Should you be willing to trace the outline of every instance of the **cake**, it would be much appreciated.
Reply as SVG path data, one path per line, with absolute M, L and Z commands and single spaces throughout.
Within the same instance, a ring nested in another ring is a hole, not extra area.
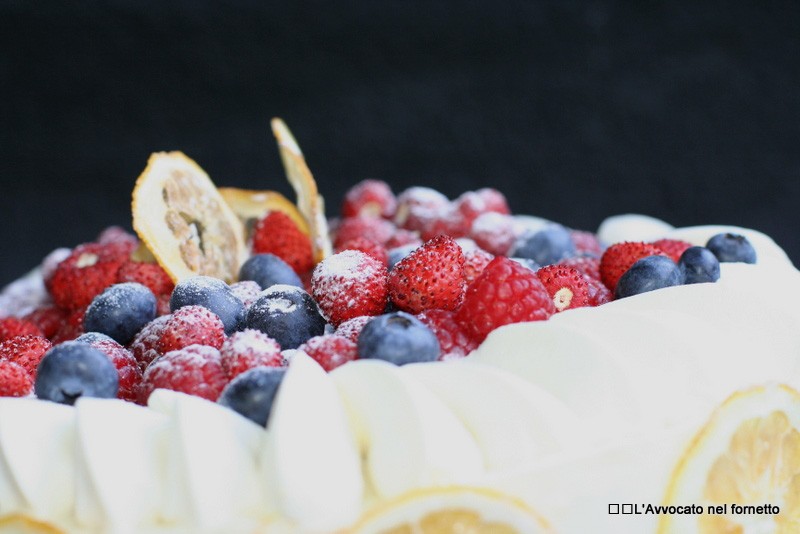
M 363 186 L 345 200 L 344 221 L 333 221 L 334 255 L 321 199 L 297 144 L 280 121 L 274 127 L 288 176 L 298 192 L 297 206 L 275 193 L 222 190 L 227 208 L 208 202 L 220 194 L 195 163 L 175 154 L 154 155 L 134 194 L 134 225 L 143 241 L 132 257 L 160 268 L 133 269 L 132 281 L 170 286 L 158 269 L 180 283 L 206 273 L 232 284 L 265 226 L 258 221 L 247 242 L 235 229 L 240 218 L 266 220 L 265 211 L 283 213 L 279 235 L 309 235 L 308 250 L 266 232 L 264 238 L 290 266 L 317 265 L 307 284 L 329 324 L 321 338 L 360 336 L 390 302 L 421 317 L 420 327 L 437 339 L 437 353 L 429 359 L 425 342 L 393 353 L 394 340 L 343 342 L 333 355 L 324 342 L 295 344 L 296 330 L 275 332 L 284 352 L 252 333 L 236 337 L 225 313 L 192 312 L 188 320 L 210 325 L 204 332 L 180 331 L 205 347 L 189 350 L 188 362 L 232 339 L 282 359 L 247 364 L 280 373 L 265 427 L 218 398 L 211 373 L 202 395 L 170 390 L 145 370 L 144 387 L 123 400 L 82 395 L 72 405 L 33 398 L 0 397 L 0 532 L 307 532 L 312 533 L 449 532 L 733 532 L 739 524 L 758 532 L 800 532 L 800 393 L 800 314 L 792 296 L 800 294 L 800 275 L 786 255 L 766 234 L 730 225 L 678 228 L 644 215 L 615 216 L 604 221 L 595 234 L 571 234 L 598 269 L 599 243 L 636 243 L 625 250 L 677 266 L 687 246 L 706 246 L 715 235 L 731 235 L 752 246 L 756 263 L 721 261 L 718 281 L 642 289 L 642 280 L 606 282 L 635 288 L 634 295 L 612 299 L 608 290 L 595 285 L 591 296 L 579 262 L 555 262 L 571 270 L 530 270 L 531 255 L 517 263 L 503 257 L 552 223 L 533 217 L 473 211 L 474 221 L 464 234 L 457 218 L 443 217 L 406 224 L 416 213 L 407 201 L 383 214 L 383 186 Z M 489 264 L 520 283 L 539 279 L 529 293 L 548 297 L 527 319 L 484 327 L 461 310 L 485 280 Z M 36 318 L 51 297 L 53 266 L 69 260 L 69 251 L 55 252 L 41 268 L 7 288 L 0 297 L 3 314 Z M 264 296 L 279 295 L 278 309 L 299 308 L 310 296 L 288 279 L 269 288 L 237 287 L 237 299 L 258 308 Z M 437 263 L 472 250 L 474 273 L 456 272 L 463 286 L 415 285 L 435 265 L 436 275 L 451 276 Z M 160 338 L 135 354 L 147 369 L 168 359 L 157 347 L 187 351 L 178 338 Z M 385 225 L 380 217 L 393 217 L 411 230 L 368 240 Z M 65 322 L 48 336 L 56 342 L 77 337 L 81 325 Z M 365 275 L 401 258 L 379 289 Z M 483 196 L 466 195 L 465 211 L 500 198 L 489 189 Z M 173 321 L 181 298 L 172 293 L 172 314 L 154 292 L 152 305 Z M 421 188 L 409 194 L 420 204 L 441 202 L 437 193 Z M 148 337 L 120 331 L 107 330 L 130 346 Z M 75 342 L 108 349 L 113 341 L 91 336 Z M 127 242 L 127 256 L 135 247 L 117 233 L 108 242 Z M 627 256 L 626 274 L 643 260 Z M 180 182 L 181 173 L 201 178 L 192 184 Z M 133 374 L 122 355 L 112 362 Z M 181 214 L 164 233 L 171 211 Z M 364 357 L 365 345 L 382 357 Z M 563 272 L 583 280 L 573 286 Z M 135 295 L 125 309 L 137 308 Z

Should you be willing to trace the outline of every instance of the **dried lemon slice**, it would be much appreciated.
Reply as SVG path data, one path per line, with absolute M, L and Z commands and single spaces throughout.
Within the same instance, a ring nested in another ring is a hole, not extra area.
M 493 490 L 482 488 L 458 487 L 442 487 L 415 490 L 386 503 L 367 513 L 357 525 L 350 530 L 348 534 L 457 534 L 464 533 L 487 534 L 530 534 L 552 532 L 545 520 L 521 501 Z
M 692 442 L 674 471 L 665 498 L 665 505 L 701 505 L 704 513 L 696 515 L 663 515 L 659 524 L 659 533 L 730 533 L 763 532 L 786 534 L 800 532 L 800 393 L 788 386 L 775 385 L 755 388 L 737 393 L 722 404 Z
M 134 188 L 132 207 L 134 229 L 158 262 L 175 281 L 194 275 L 209 275 L 231 282 L 235 281 L 240 266 L 246 256 L 242 224 L 226 203 L 206 173 L 192 160 L 180 152 L 153 153 Z
M 248 238 L 255 223 L 269 212 L 278 211 L 282 212 L 289 216 L 302 232 L 309 236 L 310 231 L 306 220 L 294 204 L 278 192 L 266 190 L 262 191 L 225 187 L 218 190 L 228 205 L 238 217 L 243 224 Z
M 278 143 L 279 150 L 288 180 L 297 194 L 298 200 L 297 204 L 300 211 L 308 222 L 313 249 L 316 261 L 321 261 L 332 253 L 332 247 L 329 235 L 324 209 L 324 199 L 318 192 L 317 186 L 297 142 L 284 122 L 278 118 L 273 118 L 271 122 L 272 129 Z

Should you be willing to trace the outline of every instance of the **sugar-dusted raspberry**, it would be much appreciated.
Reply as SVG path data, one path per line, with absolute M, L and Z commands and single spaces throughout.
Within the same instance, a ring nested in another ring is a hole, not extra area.
M 152 363 L 144 373 L 142 385 L 140 392 L 140 403 L 145 404 L 151 393 L 158 388 L 168 389 L 194 395 L 215 402 L 229 380 L 222 366 L 220 353 L 216 348 L 202 345 L 191 345 L 181 349 L 168 352 Z
M 495 255 L 507 255 L 509 251 L 514 244 L 516 238 L 514 228 L 514 222 L 511 216 L 494 212 L 486 212 L 477 216 L 472 223 L 469 236 L 481 248 Z
M 313 267 L 314 263 L 311 241 L 308 235 L 302 232 L 291 218 L 283 212 L 273 210 L 255 224 L 253 231 L 252 246 L 254 254 L 269 253 L 279 257 L 293 268 L 298 274 L 308 271 Z
M 620 277 L 638 260 L 648 256 L 663 254 L 661 250 L 653 245 L 641 242 L 621 242 L 611 246 L 606 250 L 601 258 L 600 267 L 600 273 L 602 282 L 613 292 Z
M 297 349 L 303 351 L 323 367 L 326 371 L 330 371 L 342 365 L 358 358 L 358 351 L 356 343 L 344 337 L 333 334 L 328 334 L 311 338 Z
M 464 269 L 465 279 L 468 287 L 483 271 L 488 264 L 494 259 L 494 255 L 482 249 L 477 249 L 466 252 L 464 255 L 465 259 Z
M 223 344 L 220 350 L 222 366 L 229 380 L 250 369 L 261 366 L 272 367 L 281 367 L 283 363 L 280 345 L 274 340 L 261 331 L 252 329 L 247 329 L 232 334 Z
M 129 347 L 141 370 L 144 371 L 149 364 L 161 354 L 158 348 L 158 342 L 166 327 L 168 321 L 172 315 L 163 315 L 146 324 L 135 336 Z
M 595 234 L 591 232 L 579 230 L 571 230 L 570 235 L 575 248 L 575 253 L 579 255 L 601 256 L 604 250 L 604 247 Z
M 669 257 L 676 263 L 678 263 L 682 254 L 689 248 L 693 246 L 691 243 L 685 241 L 673 239 L 661 239 L 650 243 L 656 247 Z
M 568 267 L 576 269 L 584 274 L 597 280 L 601 280 L 600 273 L 600 258 L 589 256 L 576 256 L 562 260 L 557 265 L 564 267 Z
M 106 288 L 116 282 L 118 270 L 129 258 L 132 247 L 127 243 L 114 242 L 106 244 L 91 243 L 77 246 L 66 259 L 59 263 L 49 282 L 49 289 L 55 303 L 62 308 L 71 309 L 76 309 L 88 306 L 94 298 Z
M 181 349 L 190 345 L 204 345 L 220 349 L 225 339 L 224 325 L 219 317 L 208 309 L 202 306 L 193 305 L 183 307 L 175 311 L 167 321 L 157 345 L 159 352 L 165 354 L 170 351 Z
M 578 270 L 570 267 L 564 267 L 557 265 L 549 265 L 539 269 L 536 274 L 553 300 L 557 312 L 580 307 L 588 306 L 588 285 L 585 279 L 585 275 Z
M 45 337 L 49 339 L 53 337 L 66 322 L 68 314 L 62 309 L 54 305 L 48 304 L 40 307 L 34 310 L 24 317 L 24 319 L 36 325 Z
M 471 225 L 474 220 L 479 216 L 486 213 L 497 213 L 507 215 L 511 213 L 505 196 L 497 190 L 490 188 L 484 188 L 479 190 L 466 192 L 459 196 L 454 202 L 456 208 L 463 216 L 467 224 Z
M 50 291 L 50 284 L 53 274 L 60 263 L 70 256 L 72 249 L 61 247 L 50 252 L 43 260 L 40 266 L 41 270 L 42 279 L 48 291 Z
M 461 358 L 467 355 L 475 349 L 478 345 L 464 330 L 460 323 L 457 320 L 455 312 L 444 310 L 429 310 L 418 315 L 417 317 L 432 330 L 438 339 L 441 351 L 439 360 L 447 360 Z
M 119 387 L 117 395 L 119 399 L 135 402 L 139 399 L 139 391 L 142 382 L 143 374 L 132 352 L 113 340 L 100 340 L 89 344 L 107 355 L 117 371 L 119 380 Z
M 457 313 L 457 319 L 465 330 L 475 341 L 480 342 L 494 329 L 507 324 L 548 319 L 555 311 L 555 307 L 546 289 L 533 271 L 508 258 L 498 256 L 486 267 L 481 275 L 471 284 L 466 293 L 463 304 Z
M 19 336 L 26 335 L 43 336 L 43 332 L 31 321 L 14 317 L 8 317 L 0 319 L 0 342 L 2 342 Z
M 10 360 L 24 368 L 31 378 L 35 380 L 38 365 L 44 355 L 52 346 L 51 342 L 43 337 L 35 335 L 24 335 L 9 339 L 0 343 L 0 359 Z
M 346 193 L 341 210 L 342 217 L 352 217 L 364 215 L 389 219 L 394 216 L 397 206 L 397 200 L 386 182 L 372 179 L 368 179 L 360 182 L 354 186 Z
M 424 221 L 437 217 L 441 213 L 450 208 L 450 201 L 445 195 L 431 188 L 417 186 L 406 189 L 398 197 L 398 205 L 394 222 L 400 227 L 407 230 L 421 230 Z
M 171 295 L 160 295 L 156 297 L 156 316 L 158 317 L 168 315 L 171 313 Z
M 0 360 L 0 397 L 22 397 L 30 395 L 33 391 L 33 379 L 23 367 L 9 360 Z
M 244 280 L 235 283 L 230 286 L 231 291 L 235 297 L 239 298 L 247 309 L 253 303 L 257 299 L 262 290 L 260 286 L 257 282 L 250 280 Z
M 57 344 L 73 340 L 84 333 L 83 324 L 87 306 L 72 310 L 67 316 L 66 320 L 56 334 L 51 338 L 52 344 Z
M 336 335 L 344 337 L 354 342 L 357 342 L 359 334 L 363 328 L 372 318 L 371 316 L 358 316 L 341 323 L 337 328 L 335 332 Z
M 588 306 L 597 306 L 604 304 L 613 300 L 613 295 L 611 292 L 599 279 L 584 275 L 587 286 Z
M 358 250 L 367 254 L 384 264 L 388 266 L 388 257 L 387 250 L 381 245 L 364 237 L 356 237 L 358 238 L 351 239 L 343 243 L 337 248 L 337 252 L 340 252 L 344 250 Z
M 174 287 L 173 281 L 160 265 L 156 263 L 150 263 L 129 261 L 123 264 L 118 271 L 117 278 L 117 283 L 132 282 L 137 282 L 147 287 L 157 296 L 170 295 Z
M 466 286 L 464 271 L 464 256 L 460 246 L 450 237 L 442 235 L 427 242 L 400 261 L 389 274 L 389 291 L 392 302 L 401 310 L 417 313 L 430 309 L 445 309 L 454 310 L 461 302 Z
M 341 249 L 342 244 L 357 238 L 365 238 L 378 244 L 384 246 L 395 233 L 396 227 L 389 221 L 379 218 L 364 216 L 358 216 L 345 219 L 341 221 L 336 231 L 334 245 L 337 249 Z

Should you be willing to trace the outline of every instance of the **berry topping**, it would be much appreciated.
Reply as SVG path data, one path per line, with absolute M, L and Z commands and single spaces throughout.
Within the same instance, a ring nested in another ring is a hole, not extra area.
M 0 342 L 6 341 L 15 337 L 25 335 L 43 336 L 42 331 L 31 321 L 14 317 L 8 317 L 0 319 Z
M 385 245 L 386 249 L 390 249 L 407 245 L 411 245 L 418 246 L 422 244 L 419 233 L 403 229 L 397 229 L 395 232 Z
M 389 262 L 387 250 L 383 246 L 363 237 L 357 237 L 341 244 L 341 246 L 336 250 L 339 252 L 346 250 L 357 250 L 365 253 L 379 261 L 387 267 Z
M 277 256 L 265 253 L 266 254 L 256 254 L 249 258 L 241 267 L 239 275 L 239 279 L 245 281 L 255 281 L 260 287 L 265 289 L 273 285 L 280 284 L 302 287 L 302 282 L 300 278 L 290 265 Z
M 351 318 L 363 315 L 377 315 L 383 312 L 386 305 L 388 292 L 386 267 L 378 260 L 362 252 L 354 250 L 346 250 L 327 258 L 318 264 L 313 273 L 312 280 L 312 292 L 322 311 L 329 319 L 332 324 L 337 325 Z
M 117 371 L 119 388 L 117 394 L 117 398 L 133 402 L 137 401 L 139 397 L 139 390 L 142 380 L 142 372 L 138 365 L 137 361 L 129 350 L 123 347 L 114 340 L 100 340 L 88 343 L 90 346 L 99 350 L 107 356 Z
M 553 300 L 557 312 L 569 309 L 587 306 L 589 302 L 588 293 L 588 285 L 585 279 L 585 275 L 576 269 L 568 267 L 563 267 L 556 265 L 551 265 L 540 268 L 536 273 L 542 283 Z
M 568 267 L 576 269 L 587 276 L 601 281 L 600 268 L 600 257 L 582 256 L 577 256 L 560 261 L 557 265 L 564 267 Z
M 398 263 L 421 245 L 421 244 L 410 244 L 394 248 L 389 250 L 388 253 L 387 265 L 389 269 L 393 269 Z
M 375 317 L 365 325 L 358 339 L 357 345 L 359 358 L 368 359 L 380 359 L 398 365 L 420 362 L 435 361 L 440 355 L 439 343 L 435 334 L 427 326 L 414 316 L 404 312 L 395 312 Z
M 279 343 L 283 349 L 294 349 L 312 337 L 324 334 L 326 321 L 319 312 L 319 308 L 311 296 L 303 290 L 294 286 L 276 285 L 265 290 L 247 311 L 245 324 L 248 328 L 260 330 Z
M 258 297 L 262 290 L 261 286 L 257 283 L 251 280 L 242 280 L 231 285 L 230 287 L 234 296 L 241 300 L 245 307 L 245 308 L 249 308 Z
M 117 274 L 117 282 L 121 283 L 128 282 L 135 282 L 143 285 L 147 287 L 157 296 L 166 295 L 170 295 L 174 288 L 174 284 L 172 280 L 160 265 L 155 263 L 136 262 L 130 261 L 123 264 L 120 268 Z
M 467 332 L 476 342 L 481 342 L 494 329 L 507 324 L 548 319 L 556 311 L 552 299 L 534 271 L 525 267 L 510 259 L 503 257 L 496 257 L 484 270 L 482 274 L 471 284 L 466 293 L 463 304 L 457 313 L 457 318 Z
M 651 243 L 656 247 L 665 255 L 677 263 L 684 251 L 692 246 L 692 244 L 685 241 L 672 239 L 660 239 Z
M 158 388 L 162 388 L 197 396 L 212 401 L 216 401 L 228 381 L 227 377 L 221 365 L 221 357 L 219 351 L 214 347 L 198 345 L 191 345 L 181 349 L 168 352 L 153 362 L 144 373 L 140 396 L 140 403 L 145 404 L 151 393 Z
M 72 341 L 63 343 L 54 347 L 47 352 L 40 362 L 34 387 L 36 396 L 41 399 L 71 405 L 81 396 L 105 398 L 115 398 L 118 391 L 118 374 L 114 366 L 103 352 L 86 344 Z
M 136 236 L 130 233 L 120 226 L 109 226 L 100 233 L 96 239 L 96 242 L 100 244 L 121 244 L 129 246 L 132 251 L 139 243 L 139 242 Z
M 322 366 L 327 372 L 346 363 L 357 359 L 358 355 L 358 351 L 356 343 L 344 337 L 333 334 L 318 336 L 310 339 L 303 344 L 298 349 L 304 352 Z
M 476 218 L 483 214 L 490 213 L 496 213 L 506 215 L 511 213 L 504 195 L 495 189 L 488 188 L 484 188 L 477 191 L 468 191 L 459 196 L 454 202 L 455 207 L 462 215 L 467 225 L 471 225 Z
M 481 249 L 477 249 L 464 253 L 465 258 L 464 271 L 466 283 L 468 285 L 472 283 L 483 271 L 488 264 L 494 259 L 495 256 Z
M 218 316 L 223 322 L 226 335 L 238 329 L 243 319 L 245 311 L 244 304 L 233 293 L 230 287 L 222 280 L 207 276 L 193 276 L 180 281 L 176 286 L 171 297 L 170 306 L 172 311 L 187 306 L 193 305 L 202 306 L 208 309 Z
M 351 188 L 345 195 L 341 211 L 343 217 L 352 217 L 364 215 L 389 219 L 394 216 L 397 206 L 397 201 L 388 184 L 384 181 L 368 179 L 360 182 Z
M 62 309 L 54 305 L 45 305 L 34 310 L 24 317 L 25 320 L 30 322 L 37 326 L 45 337 L 51 339 L 66 322 L 68 314 Z
M 168 321 L 172 315 L 165 315 L 157 318 L 146 325 L 137 333 L 130 345 L 132 353 L 139 365 L 140 369 L 144 370 L 154 359 L 161 355 L 158 349 L 158 343 L 166 327 Z
M 367 239 L 382 246 L 384 246 L 394 234 L 396 229 L 392 222 L 372 217 L 360 216 L 342 220 L 336 231 L 336 238 L 334 244 L 337 249 L 341 250 L 343 244 L 360 237 Z
M 248 371 L 239 375 L 226 386 L 219 398 L 218 403 L 233 410 L 257 424 L 266 427 L 269 419 L 270 413 L 276 394 L 286 372 L 284 368 L 259 367 Z
M 118 344 L 114 339 L 107 335 L 102 333 L 96 332 L 85 332 L 73 340 L 75 341 L 85 343 L 90 345 L 97 342 L 104 341 L 110 341 Z
M 661 254 L 661 250 L 653 245 L 641 242 L 621 242 L 611 246 L 606 250 L 601 258 L 600 267 L 600 274 L 602 282 L 613 292 L 620 277 L 637 261 L 642 258 Z
M 40 336 L 32 335 L 24 335 L 15 337 L 0 343 L 0 360 L 9 360 L 23 367 L 28 374 L 34 379 L 36 378 L 37 368 L 44 354 L 53 346 L 48 340 Z
M 446 235 L 455 238 L 465 237 L 469 232 L 471 225 L 471 221 L 467 220 L 463 213 L 459 211 L 455 205 L 449 205 L 445 210 L 429 213 L 425 217 L 421 217 L 419 225 L 422 239 L 426 241 L 431 239 L 439 235 Z
M 407 230 L 420 230 L 426 220 L 430 220 L 450 207 L 450 200 L 441 193 L 431 188 L 416 186 L 407 189 L 399 195 L 395 221 L 397 225 Z
M 9 360 L 0 360 L 0 397 L 22 397 L 30 395 L 33 390 L 33 380 L 27 371 L 21 366 Z
M 720 263 L 716 256 L 708 249 L 704 247 L 694 246 L 685 250 L 679 259 L 678 266 L 683 276 L 685 284 L 689 284 L 711 282 L 716 282 L 720 276 Z
M 172 314 L 165 323 L 163 331 L 157 343 L 157 349 L 162 354 L 192 345 L 204 345 L 219 349 L 225 340 L 224 327 L 219 317 L 205 307 L 199 306 L 185 306 Z
M 616 299 L 623 298 L 667 287 L 680 285 L 684 282 L 680 269 L 671 259 L 665 256 L 656 255 L 643 258 L 635 262 L 623 275 L 617 283 L 614 294 Z
M 279 257 L 293 268 L 296 273 L 302 273 L 311 269 L 314 263 L 311 240 L 296 224 L 288 215 L 279 211 L 270 212 L 256 224 L 253 230 L 252 247 L 255 254 L 269 253 Z
M 434 333 L 439 341 L 441 354 L 439 360 L 455 359 L 463 357 L 467 355 L 478 346 L 467 334 L 457 320 L 454 312 L 443 310 L 430 310 L 419 314 L 418 319 L 428 326 Z
M 572 241 L 574 245 L 576 254 L 592 256 L 601 256 L 605 248 L 594 233 L 578 230 L 571 230 L 570 232 Z
M 584 278 L 587 283 L 587 291 L 588 305 L 593 307 L 604 304 L 613 300 L 613 296 L 611 292 L 599 279 L 584 275 Z
M 85 331 L 99 332 L 107 335 L 122 344 L 128 344 L 142 327 L 156 317 L 156 297 L 149 288 L 139 283 L 127 282 L 110 286 L 94 299 L 87 309 L 84 317 L 83 326 Z
M 83 323 L 86 311 L 86 308 L 81 308 L 71 311 L 59 330 L 51 339 L 54 345 L 66 341 L 70 341 L 75 339 L 84 333 Z
M 225 341 L 220 349 L 222 366 L 230 380 L 243 372 L 259 366 L 274 367 L 280 367 L 284 364 L 281 354 L 281 348 L 279 344 L 261 331 L 252 329 L 246 329 L 240 332 L 236 332 Z
M 460 247 L 452 237 L 442 235 L 428 241 L 394 266 L 389 275 L 389 289 L 391 300 L 399 309 L 415 313 L 430 309 L 445 309 L 454 310 L 461 302 L 466 286 L 464 274 L 464 256 Z
M 531 259 L 539 265 L 543 266 L 557 263 L 575 254 L 575 248 L 570 231 L 560 225 L 553 224 L 535 233 L 524 235 L 517 241 L 510 255 L 515 257 Z
M 473 221 L 469 235 L 476 243 L 479 247 L 495 255 L 506 255 L 514 244 L 515 238 L 513 218 L 507 215 L 494 212 L 487 212 L 480 215 Z
M 348 320 L 340 324 L 335 331 L 335 334 L 339 336 L 344 337 L 356 343 L 363 328 L 372 318 L 371 316 L 360 316 Z
M 739 262 L 751 264 L 756 263 L 757 259 L 756 251 L 747 238 L 739 234 L 727 233 L 721 233 L 710 238 L 706 246 L 717 258 L 721 262 Z
M 124 243 L 112 243 L 108 244 L 86 244 L 76 247 L 66 259 L 59 263 L 49 283 L 49 288 L 54 301 L 59 307 L 70 309 L 82 308 L 89 305 L 93 299 L 107 287 L 116 282 L 119 269 L 128 259 L 130 252 L 130 247 Z

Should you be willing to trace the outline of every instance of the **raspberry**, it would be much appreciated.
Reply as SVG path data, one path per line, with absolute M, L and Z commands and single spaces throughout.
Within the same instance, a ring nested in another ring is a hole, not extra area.
M 473 222 L 470 230 L 469 237 L 474 240 L 479 247 L 495 255 L 507 255 L 509 251 L 514 244 L 516 238 L 514 230 L 513 218 L 509 216 L 494 212 L 486 212 L 476 217 Z
M 344 364 L 354 360 L 358 358 L 358 352 L 356 343 L 344 337 L 333 334 L 318 336 L 309 339 L 297 349 L 304 352 L 322 366 L 326 371 L 330 371 Z
M 234 296 L 240 299 L 246 308 L 249 308 L 252 303 L 257 299 L 262 290 L 262 289 L 257 282 L 250 280 L 246 280 L 238 282 L 231 285 L 230 288 Z
M 158 343 L 166 327 L 167 322 L 171 317 L 171 315 L 164 315 L 157 318 L 144 326 L 135 336 L 129 347 L 141 370 L 143 370 L 155 359 L 162 354 L 158 351 Z
M 613 292 L 620 277 L 639 259 L 649 256 L 661 254 L 661 250 L 650 244 L 639 242 L 623 242 L 612 245 L 606 250 L 601 258 L 600 267 L 600 273 L 602 282 Z
M 147 287 L 157 296 L 170 295 L 174 287 L 173 281 L 160 265 L 156 263 L 146 263 L 129 261 L 122 265 L 117 274 L 117 283 L 132 282 L 137 282 Z
M 457 320 L 454 312 L 443 310 L 429 310 L 418 315 L 418 318 L 432 330 L 436 336 L 440 344 L 441 354 L 438 360 L 445 360 L 461 358 L 467 355 L 479 345 L 469 337 Z
M 103 340 L 91 343 L 90 345 L 107 355 L 117 371 L 119 380 L 119 386 L 117 398 L 135 403 L 138 399 L 143 375 L 134 356 L 130 351 L 114 341 Z
M 460 247 L 451 237 L 441 235 L 427 242 L 400 261 L 389 274 L 389 289 L 391 300 L 399 309 L 415 313 L 430 309 L 445 309 L 454 310 L 461 302 L 466 286 L 464 274 L 464 256 Z
M 689 248 L 693 246 L 692 244 L 685 241 L 672 239 L 661 239 L 650 243 L 654 246 L 661 250 L 664 254 L 672 259 L 676 263 L 678 263 L 682 254 Z
M 397 229 L 395 232 L 385 245 L 387 250 L 408 245 L 414 245 L 418 246 L 422 244 L 419 234 L 416 232 L 403 229 Z
M 555 265 L 549 265 L 538 270 L 536 274 L 553 300 L 557 312 L 588 305 L 588 285 L 585 279 L 585 275 L 577 269 Z
M 599 256 L 603 254 L 604 247 L 595 234 L 591 232 L 578 230 L 571 230 L 570 233 L 571 238 L 574 245 L 576 254 L 583 255 Z
M 20 336 L 26 335 L 43 336 L 42 331 L 31 321 L 14 317 L 7 317 L 0 320 L 0 342 L 1 342 Z
M 388 256 L 387 251 L 382 245 L 363 237 L 357 237 L 341 244 L 337 251 L 350 250 L 358 250 L 365 253 L 379 261 L 388 267 Z
M 76 247 L 69 256 L 58 265 L 49 283 L 49 289 L 55 303 L 60 307 L 68 309 L 75 309 L 88 306 L 94 298 L 106 288 L 116 282 L 118 269 L 128 260 L 131 250 L 130 244 L 114 242 L 106 244 L 86 244 Z
M 9 360 L 23 367 L 33 380 L 36 378 L 36 374 L 39 363 L 44 355 L 52 346 L 51 342 L 43 337 L 35 335 L 25 335 L 12 338 L 0 343 L 0 359 Z
M 157 301 L 156 306 L 156 316 L 158 317 L 171 314 L 171 295 L 167 294 L 165 295 L 159 295 L 156 297 Z
M 343 244 L 351 240 L 358 238 L 365 238 L 378 244 L 384 246 L 395 233 L 395 227 L 391 222 L 378 218 L 362 216 L 358 216 L 342 220 L 337 229 L 334 245 L 337 249 L 341 249 Z
M 468 225 L 471 225 L 474 220 L 479 216 L 486 213 L 497 213 L 507 215 L 511 213 L 507 202 L 503 194 L 494 189 L 488 188 L 484 188 L 477 191 L 469 191 L 464 193 L 457 198 L 454 203 L 457 210 L 461 213 Z
M 25 369 L 16 363 L 6 360 L 0 360 L 0 397 L 23 397 L 31 394 L 33 390 L 33 381 L 31 377 Z
M 344 218 L 362 215 L 381 217 L 388 219 L 394 216 L 397 206 L 397 201 L 388 184 L 384 181 L 368 179 L 355 185 L 346 193 L 341 212 Z
M 205 307 L 194 305 L 177 309 L 166 322 L 162 333 L 157 344 L 158 351 L 162 354 L 184 348 L 190 345 L 205 345 L 219 349 L 225 340 L 224 326 L 220 318 Z
M 235 333 L 225 340 L 220 350 L 222 366 L 229 380 L 250 369 L 261 366 L 274 367 L 281 367 L 283 363 L 280 346 L 276 341 L 260 331 L 251 328 Z
M 52 277 L 59 264 L 67 258 L 68 258 L 72 251 L 70 248 L 58 248 L 49 253 L 43 260 L 41 264 L 41 271 L 42 279 L 48 291 L 50 291 Z
M 363 328 L 373 317 L 368 316 L 358 316 L 341 323 L 334 333 L 339 336 L 344 337 L 354 342 L 357 342 L 360 333 Z
M 563 267 L 568 267 L 576 269 L 586 275 L 597 280 L 601 280 L 600 271 L 600 260 L 601 259 L 589 256 L 578 256 L 566 259 L 556 264 Z
M 604 304 L 613 300 L 613 296 L 611 292 L 599 279 L 584 275 L 585 280 L 587 283 L 588 306 L 597 306 Z
M 360 251 L 347 250 L 329 257 L 318 264 L 312 275 L 312 294 L 323 312 L 332 324 L 337 325 L 351 318 L 363 315 L 377 315 L 383 312 L 386 306 L 388 290 L 387 268 L 377 260 Z
M 73 340 L 84 333 L 83 322 L 87 307 L 81 307 L 70 312 L 65 321 L 57 333 L 52 337 L 51 341 L 55 344 Z
M 464 272 L 467 286 L 473 282 L 483 271 L 488 264 L 494 259 L 494 255 L 481 249 L 475 249 L 464 254 L 465 258 Z
M 398 205 L 395 218 L 395 223 L 402 228 L 408 230 L 420 230 L 424 221 L 435 217 L 450 207 L 450 201 L 442 193 L 430 188 L 417 186 L 409 188 L 398 196 Z
M 49 339 L 53 337 L 58 331 L 67 321 L 67 313 L 60 308 L 54 305 L 45 305 L 34 310 L 24 317 L 24 319 L 36 325 L 45 337 Z
M 279 257 L 287 263 L 298 273 L 306 272 L 313 267 L 314 261 L 311 242 L 309 236 L 302 232 L 287 214 L 277 211 L 273 211 L 257 222 L 253 230 L 253 252 L 257 254 L 262 253 L 270 253 Z
M 158 388 L 168 389 L 194 395 L 212 401 L 216 401 L 228 381 L 226 374 L 221 365 L 221 357 L 219 351 L 213 347 L 198 345 L 191 345 L 180 349 L 166 353 L 151 364 L 144 373 L 142 385 L 140 392 L 140 403 L 145 404 L 151 393 Z
M 482 274 L 472 283 L 466 293 L 463 304 L 457 313 L 457 319 L 468 334 L 477 342 L 482 342 L 489 333 L 496 328 L 507 324 L 530 321 L 545 320 L 555 313 L 555 307 L 546 289 L 533 271 L 506 257 L 496 257 L 484 270 Z

